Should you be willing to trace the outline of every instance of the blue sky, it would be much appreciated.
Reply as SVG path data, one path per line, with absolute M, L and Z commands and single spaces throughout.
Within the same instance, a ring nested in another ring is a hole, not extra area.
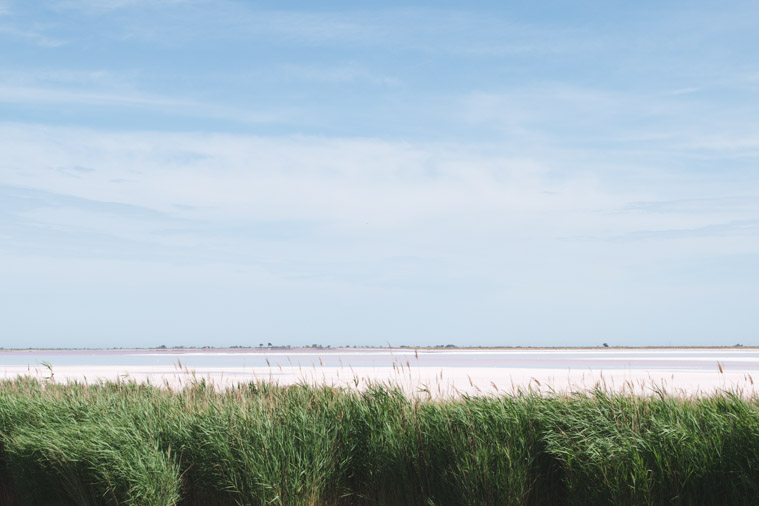
M 708 345 L 759 344 L 759 166 L 759 38 L 756 2 L 419 2 L 277 2 L 178 0 L 0 0 L 0 344 L 6 347 L 307 344 L 396 345 Z

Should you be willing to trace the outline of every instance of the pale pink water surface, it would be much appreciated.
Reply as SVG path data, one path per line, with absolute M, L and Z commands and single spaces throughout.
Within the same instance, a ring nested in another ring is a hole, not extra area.
M 562 392 L 592 389 L 598 386 L 612 390 L 649 394 L 661 389 L 686 395 L 706 394 L 719 390 L 728 390 L 751 394 L 755 392 L 754 379 L 759 380 L 759 349 L 750 348 L 546 349 L 425 349 L 401 348 L 263 349 L 114 350 L 0 350 L 0 377 L 9 378 L 29 374 L 45 379 L 50 378 L 51 372 L 45 363 L 51 366 L 54 381 L 88 381 L 131 379 L 176 387 L 194 380 L 204 379 L 221 388 L 241 382 L 265 380 L 282 384 L 305 383 L 361 387 L 376 381 L 398 384 L 411 393 L 436 396 L 509 392 L 519 388 Z

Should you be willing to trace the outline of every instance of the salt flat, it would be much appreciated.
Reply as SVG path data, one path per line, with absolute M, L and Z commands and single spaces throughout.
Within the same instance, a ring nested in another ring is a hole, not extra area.
M 733 390 L 751 394 L 756 392 L 755 379 L 759 381 L 759 349 L 750 348 L 546 349 L 445 349 L 380 348 L 364 349 L 265 349 L 109 350 L 36 350 L 0 351 L 0 377 L 10 378 L 28 374 L 43 378 L 51 377 L 58 382 L 130 379 L 177 387 L 202 378 L 222 389 L 240 382 L 264 380 L 285 385 L 302 382 L 361 388 L 373 382 L 389 382 L 401 385 L 407 392 L 436 397 L 463 394 L 483 395 L 526 389 L 561 392 L 582 391 L 600 387 L 616 391 L 624 390 L 646 395 L 662 391 L 686 395 L 703 395 L 719 390 Z

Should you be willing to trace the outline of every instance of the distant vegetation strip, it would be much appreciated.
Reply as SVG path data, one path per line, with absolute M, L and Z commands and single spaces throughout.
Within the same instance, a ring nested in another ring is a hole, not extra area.
M 527 392 L 512 395 L 434 400 L 412 399 L 393 386 L 376 386 L 363 391 L 307 386 L 278 387 L 259 382 L 220 392 L 200 382 L 178 391 L 126 382 L 95 385 L 57 384 L 30 378 L 0 381 L 0 504 L 229 505 L 371 505 L 755 504 L 759 495 L 759 400 L 726 393 L 691 399 L 663 394 L 645 398 L 599 391 L 568 396 L 548 396 Z

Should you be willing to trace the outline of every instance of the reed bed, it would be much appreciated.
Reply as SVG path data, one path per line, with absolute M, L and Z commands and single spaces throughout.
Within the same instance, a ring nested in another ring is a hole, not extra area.
M 409 396 L 393 385 L 372 385 L 362 390 L 302 385 L 278 386 L 259 381 L 220 391 L 200 380 L 178 390 L 125 381 L 83 385 L 21 377 L 0 382 L 0 504 L 113 505 L 376 505 L 755 504 L 759 495 L 759 400 L 727 391 L 704 397 L 671 396 L 663 392 L 647 397 L 597 390 L 574 394 L 541 394 L 530 390 L 497 395 L 431 399 Z

